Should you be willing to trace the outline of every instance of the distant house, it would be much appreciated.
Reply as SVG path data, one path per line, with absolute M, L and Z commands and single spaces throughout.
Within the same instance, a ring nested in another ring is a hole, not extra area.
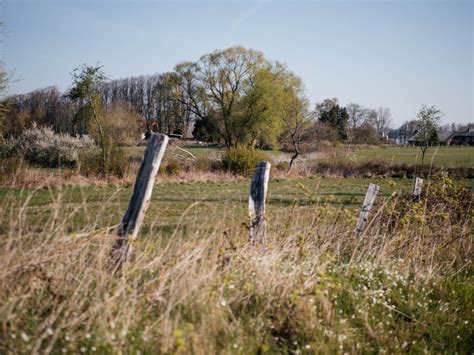
M 439 135 L 439 141 L 440 145 L 450 145 L 451 143 L 451 141 L 452 137 L 458 132 L 444 132 Z
M 447 145 L 468 145 L 473 146 L 474 144 L 474 127 L 470 127 L 463 131 L 459 131 L 452 134 Z
M 471 127 L 465 130 L 453 132 L 449 132 L 442 134 L 440 134 L 439 139 L 439 144 L 442 145 L 474 145 L 474 127 Z M 417 131 L 415 130 L 412 136 L 408 139 L 407 144 L 414 146 L 419 146 L 421 142 L 417 137 Z
M 409 137 L 407 141 L 408 145 L 417 146 L 421 145 L 421 142 L 418 137 L 418 130 L 415 130 L 412 135 L 413 136 Z

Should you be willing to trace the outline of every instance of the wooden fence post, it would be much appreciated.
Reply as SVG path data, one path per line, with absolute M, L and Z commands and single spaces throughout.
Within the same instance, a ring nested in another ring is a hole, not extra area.
M 358 237 L 362 233 L 368 220 L 368 217 L 373 205 L 379 191 L 379 186 L 374 184 L 370 183 L 366 194 L 356 227 L 355 232 Z
M 151 198 L 155 178 L 159 168 L 169 139 L 167 135 L 153 133 L 150 138 L 138 173 L 136 179 L 132 195 L 126 212 L 117 231 L 117 240 L 114 249 L 114 256 L 115 267 L 120 267 L 122 263 L 126 260 L 129 250 L 128 237 L 135 238 L 139 231 L 142 223 Z
M 266 232 L 265 209 L 265 205 L 268 187 L 269 176 L 271 165 L 269 162 L 261 162 L 257 164 L 256 169 L 251 182 L 249 200 L 250 231 L 250 235 L 249 238 L 251 243 L 258 243 L 264 246 L 266 243 Z
M 423 179 L 416 177 L 415 177 L 412 194 L 412 200 L 416 202 L 420 201 L 421 194 L 422 190 L 423 183 Z

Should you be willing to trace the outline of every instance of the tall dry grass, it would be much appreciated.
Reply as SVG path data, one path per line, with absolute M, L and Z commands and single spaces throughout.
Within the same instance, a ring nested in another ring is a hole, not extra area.
M 68 216 L 59 218 L 63 206 L 60 199 L 45 208 L 52 209 L 47 219 L 32 225 L 27 218 L 28 198 L 21 201 L 7 198 L 3 201 L 0 212 L 4 217 L 0 231 L 0 353 L 190 353 L 201 354 L 224 353 L 308 353 L 423 352 L 469 352 L 473 347 L 472 329 L 474 304 L 472 270 L 472 192 L 460 189 L 447 179 L 431 184 L 420 203 L 411 203 L 407 197 L 394 195 L 375 210 L 364 234 L 358 239 L 353 234 L 356 212 L 327 205 L 315 205 L 313 209 L 301 209 L 295 205 L 283 213 L 269 215 L 269 240 L 266 250 L 258 250 L 248 245 L 246 226 L 235 217 L 236 209 L 230 207 L 222 219 L 216 221 L 210 208 L 208 220 L 195 220 L 184 211 L 172 235 L 144 234 L 132 242 L 133 251 L 119 276 L 113 276 L 109 271 L 110 249 L 114 241 L 114 225 L 104 227 L 99 219 L 73 234 L 67 232 L 69 223 L 80 210 L 89 210 L 91 221 L 101 218 L 100 214 L 81 205 Z

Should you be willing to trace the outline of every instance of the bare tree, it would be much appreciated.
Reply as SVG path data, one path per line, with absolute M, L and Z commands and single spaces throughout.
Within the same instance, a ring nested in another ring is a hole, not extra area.
M 371 109 L 365 108 L 358 104 L 354 103 L 349 103 L 346 108 L 349 117 L 348 122 L 348 143 L 353 142 L 357 129 L 362 127 L 374 117 L 375 111 Z
M 376 130 L 378 135 L 381 137 L 386 137 L 387 134 L 392 122 L 392 118 L 390 109 L 389 108 L 379 107 L 376 112 L 376 115 L 372 116 L 370 120 L 372 125 L 373 125 Z
M 181 103 L 178 99 L 180 95 L 179 77 L 176 71 L 162 74 L 124 78 L 101 83 L 100 89 L 103 99 L 104 106 L 122 105 L 126 104 L 128 109 L 132 110 L 138 114 L 147 122 L 149 127 L 151 122 L 156 120 L 159 132 L 169 134 L 178 131 L 185 133 L 193 117 L 185 104 Z
M 364 123 L 365 115 L 365 109 L 360 105 L 355 103 L 351 103 L 346 106 L 347 112 L 349 116 L 349 128 L 352 130 L 358 127 Z
M 286 108 L 283 117 L 283 121 L 285 125 L 285 129 L 284 134 L 292 145 L 293 150 L 293 154 L 289 163 L 288 172 L 290 171 L 296 158 L 301 154 L 301 144 L 304 138 L 305 131 L 311 121 L 312 117 L 309 107 L 309 100 L 300 93 L 292 94 L 286 104 Z

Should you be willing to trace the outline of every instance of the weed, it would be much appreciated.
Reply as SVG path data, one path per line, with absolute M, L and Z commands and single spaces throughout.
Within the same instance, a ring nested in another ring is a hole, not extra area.
M 238 146 L 230 149 L 225 152 L 222 157 L 222 165 L 224 169 L 233 173 L 248 175 L 252 174 L 258 162 L 268 160 L 266 156 L 262 151 L 258 151 L 253 149 L 242 146 Z

